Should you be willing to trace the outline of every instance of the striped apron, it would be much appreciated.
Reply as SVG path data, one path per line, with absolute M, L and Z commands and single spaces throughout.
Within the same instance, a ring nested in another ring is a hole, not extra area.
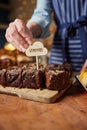
M 58 26 L 58 28 L 55 35 L 52 47 L 50 59 L 50 64 L 61 64 L 65 62 L 70 62 L 72 65 L 74 71 L 80 71 L 81 68 L 84 62 L 87 57 L 87 0 L 52 0 L 52 4 L 53 6 L 55 19 L 56 23 Z

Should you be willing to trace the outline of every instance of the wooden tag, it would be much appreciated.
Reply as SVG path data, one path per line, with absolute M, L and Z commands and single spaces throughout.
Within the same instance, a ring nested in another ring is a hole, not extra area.
M 46 55 L 47 54 L 47 50 L 43 45 L 43 43 L 39 42 L 35 42 L 30 46 L 29 46 L 25 53 L 27 56 L 36 56 L 36 61 L 37 71 L 39 67 L 38 64 L 39 64 L 38 60 L 38 56 Z
M 35 42 L 30 46 L 29 46 L 25 53 L 26 53 L 27 56 L 37 56 L 46 55 L 48 51 L 47 50 L 43 45 L 43 43 L 39 42 Z

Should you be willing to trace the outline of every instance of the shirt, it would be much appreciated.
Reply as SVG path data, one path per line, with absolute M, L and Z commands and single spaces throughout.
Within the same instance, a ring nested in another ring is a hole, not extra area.
M 53 10 L 51 0 L 37 0 L 37 2 L 36 9 L 35 9 L 33 14 L 31 18 L 28 22 L 30 23 L 31 22 L 35 22 L 40 25 L 43 31 L 42 36 L 41 34 L 40 38 L 44 38 L 50 35 L 49 29 L 49 25 L 50 25 L 52 19 L 50 18 L 52 18 L 51 14 Z
M 49 33 L 48 29 L 51 22 L 51 14 L 53 10 L 55 12 L 55 16 L 57 16 L 57 23 L 59 27 L 61 24 L 73 23 L 81 16 L 87 16 L 87 0 L 57 0 L 53 1 L 54 2 L 56 2 L 54 9 L 53 8 L 53 3 L 52 5 L 52 0 L 38 0 L 37 3 L 37 5 L 33 15 L 30 21 L 31 22 L 33 21 L 39 24 L 43 30 L 43 35 L 42 33 L 41 37 L 45 37 L 49 35 Z M 67 61 L 71 63 L 73 68 L 73 70 L 78 71 L 81 69 L 83 63 L 82 50 L 82 45 L 81 40 L 78 34 L 78 30 L 77 29 L 77 33 L 75 37 L 69 38 L 68 39 L 68 44 L 66 45 L 66 49 Z M 50 61 L 51 64 L 62 64 L 63 62 L 63 56 L 62 39 L 60 38 L 62 34 L 61 30 L 60 32 L 60 26 L 59 28 L 55 36 L 51 52 Z M 87 33 L 87 29 L 85 26 L 84 29 Z

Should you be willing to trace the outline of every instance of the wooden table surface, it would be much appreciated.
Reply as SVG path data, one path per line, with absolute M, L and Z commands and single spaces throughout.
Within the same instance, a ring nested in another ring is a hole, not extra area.
M 41 103 L 28 100 L 20 99 L 20 98 L 16 96 L 12 96 L 3 94 L 0 94 L 0 130 L 87 130 L 87 94 L 81 91 L 80 91 L 79 87 L 77 88 L 74 87 L 74 89 L 70 88 L 62 97 L 62 98 L 55 103 L 49 104 Z M 79 91 L 76 90 L 78 89 Z

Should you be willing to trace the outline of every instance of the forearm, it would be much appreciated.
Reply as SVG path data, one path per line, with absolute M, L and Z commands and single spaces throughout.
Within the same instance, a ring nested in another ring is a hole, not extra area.
M 27 27 L 29 28 L 32 33 L 33 37 L 35 38 L 39 37 L 42 33 L 42 29 L 41 28 L 37 23 L 33 22 L 29 23 L 27 23 Z

